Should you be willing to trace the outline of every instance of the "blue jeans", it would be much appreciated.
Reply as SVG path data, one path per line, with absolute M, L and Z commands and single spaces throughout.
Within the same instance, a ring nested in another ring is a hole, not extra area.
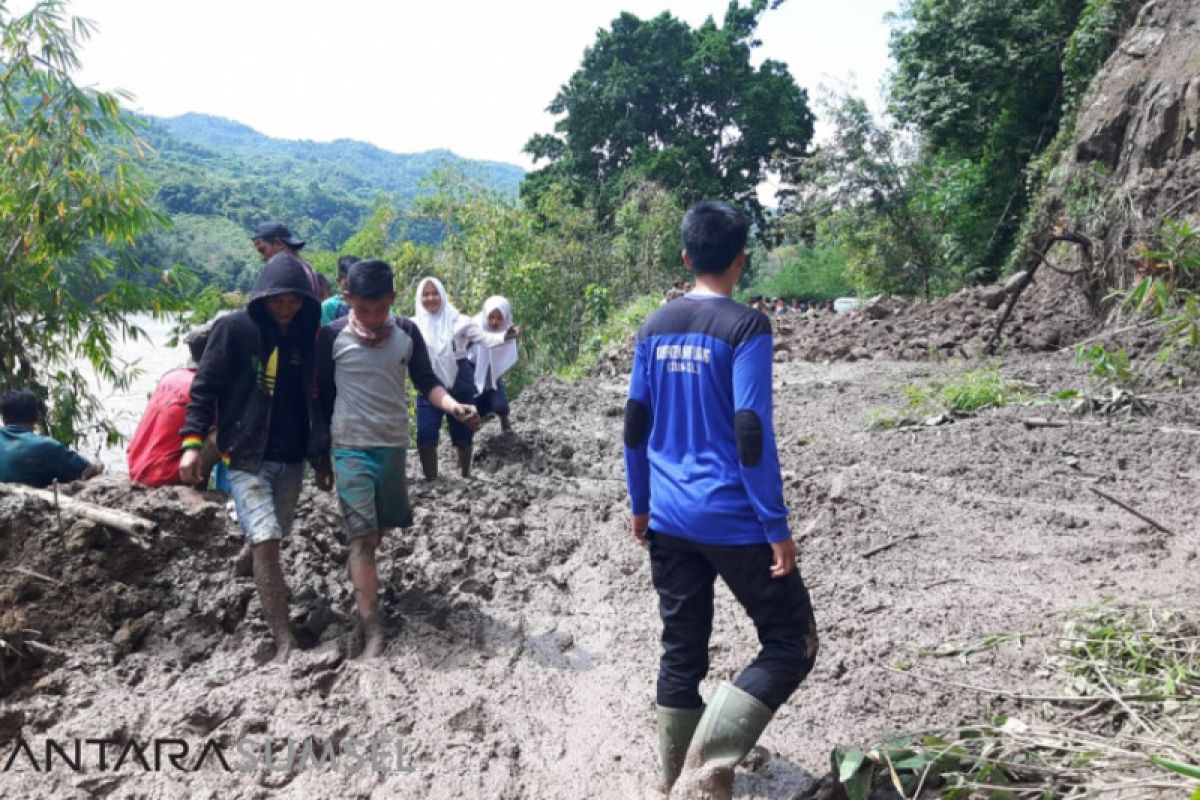
M 288 463 L 264 461 L 257 472 L 228 469 L 229 483 L 239 522 L 249 544 L 254 545 L 271 540 L 280 540 L 290 532 L 298 499 L 302 486 L 305 466 L 303 462 Z
M 430 403 L 422 396 L 418 395 L 416 402 L 417 432 L 417 443 L 419 447 L 437 446 L 443 417 L 447 420 L 451 441 L 456 446 L 467 446 L 473 442 L 473 431 Z M 473 367 L 466 358 L 458 359 L 458 370 L 454 386 L 450 388 L 450 394 L 457 402 L 465 404 L 475 404 L 474 375 Z
M 502 416 L 508 416 L 510 408 L 502 382 L 497 381 L 495 388 L 486 390 L 478 395 L 476 406 L 481 418 L 493 413 Z

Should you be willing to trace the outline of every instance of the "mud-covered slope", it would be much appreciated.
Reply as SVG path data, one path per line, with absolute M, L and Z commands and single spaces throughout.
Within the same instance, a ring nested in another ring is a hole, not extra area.
M 0 573 L 6 693 L 0 700 L 0 766 L 20 736 L 41 756 L 45 741 L 108 738 L 119 744 L 183 738 L 194 754 L 210 741 L 228 749 L 228 773 L 211 756 L 199 771 L 145 771 L 130 757 L 119 770 L 68 769 L 34 772 L 23 754 L 0 778 L 0 797 L 233 797 L 624 798 L 644 796 L 656 770 L 653 692 L 660 626 L 644 553 L 628 537 L 620 441 L 624 379 L 593 379 L 575 384 L 546 380 L 525 391 L 517 406 L 517 434 L 485 429 L 479 440 L 476 481 L 413 482 L 416 525 L 386 536 L 379 561 L 390 644 L 384 657 L 368 663 L 346 659 L 352 606 L 331 498 L 307 489 L 284 558 L 301 650 L 286 667 L 262 663 L 270 648 L 250 579 L 233 573 L 240 542 L 222 507 L 181 489 L 146 491 L 110 478 L 82 487 L 78 496 L 152 517 L 163 531 L 139 545 L 121 534 L 55 517 L 54 512 L 10 499 L 0 502 Z M 1041 666 L 1066 611 L 1109 598 L 1193 607 L 1197 461 L 1193 440 L 1160 430 L 1187 413 L 1184 394 L 1161 420 L 1025 431 L 1018 407 L 927 430 L 867 431 L 870 410 L 900 402 L 903 387 L 953 366 L 873 361 L 827 365 L 777 363 L 777 423 L 786 493 L 822 635 L 818 668 L 770 727 L 763 742 L 775 755 L 759 772 L 738 774 L 739 797 L 790 798 L 826 770 L 833 745 L 866 743 L 891 732 L 1010 713 L 1035 717 L 1054 711 L 930 683 L 887 669 L 900 662 L 966 683 L 1044 694 L 1062 690 Z M 284 770 L 286 740 L 343 753 L 352 738 L 400 741 L 406 772 Z M 753 628 L 721 589 L 709 683 L 734 676 L 756 650 Z M 1024 357 L 1008 363 L 1005 371 L 1049 389 L 1061 388 L 1070 363 L 1065 356 Z M 1028 638 L 962 661 L 921 658 L 917 652 L 1005 632 L 1024 632 Z M 1178 532 L 1164 535 L 1087 491 L 1093 484 L 1126 498 Z M 247 741 L 259 764 L 249 772 L 233 747 Z M 275 742 L 274 772 L 261 765 L 266 740 Z M 864 556 L 884 543 L 913 535 L 891 549 Z

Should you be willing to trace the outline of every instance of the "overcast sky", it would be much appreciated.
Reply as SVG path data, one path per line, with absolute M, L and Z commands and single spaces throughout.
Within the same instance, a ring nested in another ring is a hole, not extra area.
M 521 149 L 531 134 L 551 131 L 553 118 L 543 110 L 580 63 L 583 50 L 623 10 L 647 19 L 665 10 L 695 26 L 711 14 L 720 22 L 727 3 L 719 0 L 456 0 L 416 2 L 283 0 L 210 0 L 184 3 L 177 0 L 74 0 L 70 11 L 97 22 L 99 30 L 83 51 L 81 81 L 105 89 L 122 88 L 135 94 L 134 109 L 162 117 L 197 111 L 233 119 L 277 138 L 325 140 L 355 138 L 401 153 L 447 148 L 465 157 L 531 165 Z M 757 59 L 770 57 L 787 63 L 795 79 L 814 99 L 818 85 L 852 83 L 870 100 L 876 100 L 888 64 L 885 13 L 896 9 L 899 0 L 789 0 L 763 17 Z

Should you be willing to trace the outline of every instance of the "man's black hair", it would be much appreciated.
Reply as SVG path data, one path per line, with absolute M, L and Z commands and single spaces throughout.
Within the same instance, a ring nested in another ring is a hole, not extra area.
M 31 391 L 27 389 L 15 389 L 4 392 L 0 399 L 0 416 L 5 424 L 16 424 L 20 425 L 36 423 L 41 416 L 42 408 L 41 400 Z
M 745 248 L 749 232 L 749 221 L 743 213 L 727 203 L 706 201 L 693 206 L 687 213 L 681 226 L 683 242 L 694 272 L 698 274 L 719 274 L 724 272 Z
M 198 365 L 201 360 L 210 336 L 212 328 L 211 323 L 191 330 L 184 338 L 184 343 L 189 348 L 189 352 L 192 360 Z
M 357 256 L 347 254 L 339 257 L 337 263 L 338 273 L 339 277 L 344 277 L 348 275 L 351 266 L 355 263 L 360 260 Z
M 370 300 L 378 299 L 394 292 L 394 275 L 391 267 L 386 261 L 372 259 L 370 260 L 360 260 L 353 264 L 348 273 L 347 280 L 347 294 L 354 297 Z

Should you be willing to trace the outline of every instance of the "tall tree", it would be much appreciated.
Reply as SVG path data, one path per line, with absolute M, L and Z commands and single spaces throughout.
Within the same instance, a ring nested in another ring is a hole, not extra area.
M 547 110 L 563 117 L 555 123 L 555 133 L 532 136 L 525 149 L 535 160 L 549 163 L 528 176 L 522 188 L 523 196 L 534 199 L 554 184 L 567 184 L 581 203 L 593 205 L 607 226 L 630 186 L 648 180 L 665 187 L 684 204 L 707 198 L 724 198 L 740 203 L 761 218 L 763 210 L 756 193 L 765 171 L 776 159 L 801 157 L 811 140 L 814 125 L 804 89 L 799 88 L 783 63 L 766 59 L 757 69 L 750 63 L 758 21 L 769 5 L 768 0 L 753 0 L 746 8 L 732 0 L 720 28 L 711 17 L 695 30 L 666 12 L 648 21 L 625 12 L 598 34 L 595 44 L 585 50 L 582 65 L 558 93 Z
M 891 90 L 892 112 L 901 123 L 913 126 L 921 136 L 924 160 L 952 167 L 954 174 L 973 173 L 976 193 L 968 209 L 981 225 L 974 222 L 956 246 L 964 259 L 974 262 L 978 278 L 994 278 L 1005 261 L 1029 201 L 1029 189 L 1023 172 L 1027 164 L 1053 141 L 1064 113 L 1063 59 L 1083 8 L 1097 0 L 907 0 L 896 18 L 890 47 L 896 63 Z
M 0 159 L 0 362 L 0 388 L 19 385 L 39 391 L 51 401 L 51 431 L 61 439 L 76 439 L 86 432 L 83 421 L 111 436 L 116 436 L 76 364 L 89 360 L 97 372 L 118 386 L 127 380 L 127 371 L 113 360 L 112 339 L 140 334 L 128 315 L 134 311 L 164 311 L 181 307 L 187 276 L 168 271 L 149 278 L 150 267 L 139 262 L 131 248 L 137 236 L 162 221 L 148 203 L 151 190 L 135 169 L 144 152 L 133 122 L 120 108 L 116 96 L 78 87 L 70 76 L 79 66 L 75 50 L 93 29 L 88 21 L 66 17 L 61 0 L 40 0 L 24 15 L 14 15 L 0 2 Z

